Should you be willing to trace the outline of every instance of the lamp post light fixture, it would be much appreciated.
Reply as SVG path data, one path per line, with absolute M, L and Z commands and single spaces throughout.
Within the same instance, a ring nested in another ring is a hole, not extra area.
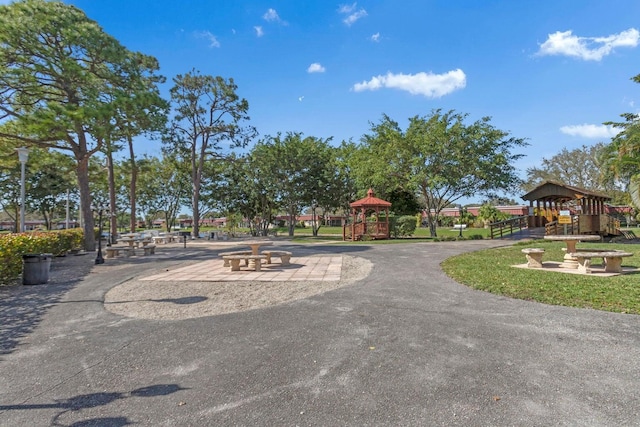
M 20 211 L 20 227 L 19 232 L 25 232 L 25 173 L 26 163 L 28 159 L 29 150 L 25 147 L 21 147 L 16 149 L 18 153 L 19 162 L 21 163 L 21 189 L 20 204 L 21 202 Z
M 463 208 L 461 204 L 459 206 L 459 237 L 463 238 L 462 229 L 463 228 L 462 224 Z

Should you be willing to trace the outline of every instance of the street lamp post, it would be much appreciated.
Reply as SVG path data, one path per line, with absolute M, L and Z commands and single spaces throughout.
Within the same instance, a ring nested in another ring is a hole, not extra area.
M 463 237 L 462 230 L 462 223 L 463 209 L 462 205 L 459 205 L 459 237 Z
M 26 163 L 28 159 L 29 150 L 25 147 L 21 147 L 16 149 L 18 153 L 19 160 L 21 164 L 21 192 L 20 201 L 21 205 L 20 210 L 20 227 L 19 232 L 25 232 L 25 173 Z
M 102 264 L 105 262 L 103 258 L 101 240 L 102 242 L 102 217 L 105 210 L 104 206 L 100 205 L 101 206 L 94 207 L 93 211 L 97 211 L 98 215 L 98 248 L 97 255 L 95 260 L 95 264 Z

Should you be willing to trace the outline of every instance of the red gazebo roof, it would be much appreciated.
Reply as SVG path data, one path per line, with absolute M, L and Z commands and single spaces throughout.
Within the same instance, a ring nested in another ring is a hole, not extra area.
M 390 207 L 391 203 L 378 198 L 374 197 L 374 191 L 370 188 L 367 193 L 367 197 L 356 201 L 352 203 L 350 203 L 350 207 Z

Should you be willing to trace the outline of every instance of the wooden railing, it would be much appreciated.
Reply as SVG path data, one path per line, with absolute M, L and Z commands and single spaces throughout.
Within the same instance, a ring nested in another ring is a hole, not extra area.
M 388 227 L 386 223 L 380 222 L 361 222 L 355 224 L 351 223 L 343 225 L 343 240 L 362 240 L 366 236 L 373 239 L 382 237 L 383 236 L 388 236 Z
M 618 235 L 622 234 L 620 231 L 621 226 L 621 222 L 619 219 L 609 215 L 605 215 L 605 219 L 604 221 L 605 223 L 606 233 L 612 235 Z
M 516 231 L 519 231 L 528 227 L 528 222 L 526 216 L 519 216 L 521 217 L 516 217 L 506 220 L 493 223 L 490 224 L 490 233 L 491 239 L 500 238 L 504 236 L 512 234 Z
M 552 221 L 545 224 L 545 235 L 559 235 L 566 234 L 570 235 L 577 234 L 582 234 L 582 231 L 580 227 L 580 216 L 573 216 L 570 224 L 559 224 L 557 220 Z
M 545 224 L 545 235 L 580 234 L 619 235 L 620 222 L 615 218 L 606 214 L 598 215 L 575 215 L 570 224 L 559 224 L 558 221 L 552 221 Z

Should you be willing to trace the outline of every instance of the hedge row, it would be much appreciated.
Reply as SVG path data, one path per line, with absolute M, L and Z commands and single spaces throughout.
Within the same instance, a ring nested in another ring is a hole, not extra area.
M 79 229 L 68 230 L 44 232 L 35 232 L 4 234 L 0 234 L 0 285 L 5 284 L 9 284 L 17 279 L 22 271 L 22 255 L 32 253 L 51 253 L 56 256 L 64 255 L 68 251 L 82 248 L 83 238 L 83 232 Z

